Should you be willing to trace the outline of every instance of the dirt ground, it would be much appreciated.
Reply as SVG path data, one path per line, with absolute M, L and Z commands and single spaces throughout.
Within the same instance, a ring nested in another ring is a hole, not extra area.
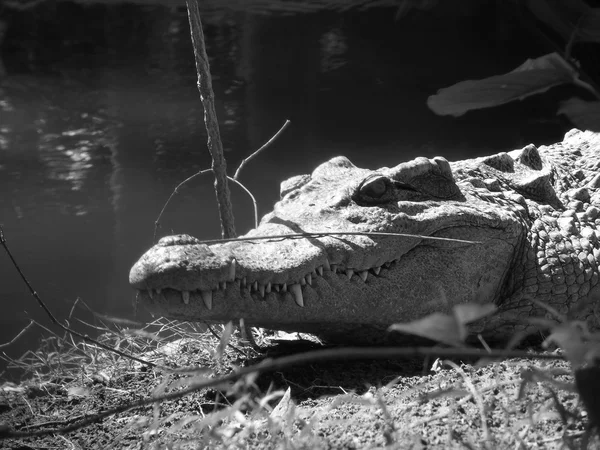
M 144 354 L 147 359 L 171 367 L 201 366 L 210 371 L 189 379 L 183 374 L 169 374 L 99 352 L 64 356 L 63 367 L 18 384 L 5 382 L 0 391 L 0 449 L 95 449 L 298 448 L 339 449 L 393 448 L 404 449 L 527 449 L 600 448 L 600 441 L 595 434 L 586 433 L 588 416 L 575 390 L 568 363 L 560 360 L 511 359 L 479 367 L 472 361 L 464 363 L 456 359 L 447 365 L 433 359 L 370 360 L 316 363 L 243 378 L 237 382 L 204 389 L 178 399 L 133 409 L 106 417 L 72 431 L 40 436 L 8 438 L 10 432 L 29 434 L 69 427 L 110 408 L 164 393 L 175 392 L 185 386 L 264 360 L 265 355 L 254 353 L 246 356 L 229 347 L 221 360 L 215 357 L 216 340 L 205 337 L 201 339 L 184 339 Z M 270 344 L 268 357 L 291 353 L 295 350 Z

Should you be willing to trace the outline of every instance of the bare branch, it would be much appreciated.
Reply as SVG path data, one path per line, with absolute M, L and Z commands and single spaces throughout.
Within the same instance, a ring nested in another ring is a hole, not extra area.
M 157 367 L 157 365 L 121 351 L 99 342 L 68 327 L 59 322 L 47 306 L 42 300 L 27 279 L 10 251 L 7 244 L 2 226 L 0 224 L 0 244 L 2 245 L 20 276 L 26 285 L 32 295 L 39 305 L 46 313 L 54 324 L 62 329 L 62 330 L 87 342 L 98 346 L 108 351 L 112 352 L 129 359 L 151 367 Z
M 242 237 L 225 239 L 203 240 L 199 243 L 208 244 L 213 244 L 237 241 L 275 240 L 316 237 L 354 235 L 393 237 L 399 237 L 441 241 L 469 244 L 482 244 L 482 241 L 474 241 L 451 238 L 447 238 L 435 236 L 419 235 L 402 233 L 382 232 L 354 232 L 346 231 L 344 232 L 316 232 L 294 233 L 277 235 L 263 236 Z
M 32 320 L 30 320 L 29 324 L 24 327 L 12 340 L 6 343 L 2 344 L 0 344 L 0 348 L 4 348 L 11 345 L 12 344 L 22 336 L 35 322 Z
M 242 161 L 237 169 L 233 178 L 236 180 L 239 178 L 240 171 L 245 165 L 248 162 L 259 153 L 271 145 L 278 137 L 287 127 L 291 123 L 290 120 L 286 120 L 282 126 L 266 143 L 253 153 Z
M 156 241 L 156 236 L 157 232 L 160 222 L 160 220 L 166 209 L 168 205 L 174 196 L 179 193 L 179 189 L 185 184 L 193 179 L 198 176 L 211 171 L 211 169 L 205 169 L 189 177 L 177 185 L 163 206 L 159 214 L 159 215 L 155 221 L 155 225 L 153 239 L 153 245 Z
M 198 176 L 212 171 L 212 169 L 205 169 L 187 178 L 176 186 L 175 188 L 163 206 L 160 213 L 155 221 L 154 233 L 153 238 L 153 244 L 157 243 L 156 242 L 156 237 L 158 229 L 160 225 L 160 221 L 168 205 L 174 196 L 179 193 L 179 189 L 185 184 L 192 180 Z M 227 178 L 232 181 L 242 188 L 250 197 L 253 203 L 254 211 L 255 227 L 259 226 L 258 225 L 258 218 L 257 203 L 255 198 L 249 190 L 240 182 L 231 177 Z
M 255 198 L 249 189 L 248 189 L 240 182 L 237 179 L 229 177 L 228 178 L 242 188 L 250 197 L 253 203 L 254 211 L 254 218 L 255 228 L 258 227 L 258 214 L 257 203 Z
M 197 0 L 187 0 L 186 2 L 198 78 L 197 84 L 204 110 L 204 120 L 208 135 L 208 148 L 212 158 L 212 168 L 215 175 L 215 187 L 221 223 L 222 236 L 227 239 L 236 236 L 226 169 L 226 162 L 224 157 L 218 122 L 214 102 L 214 94 L 212 86 L 209 63 L 204 41 L 203 30 Z

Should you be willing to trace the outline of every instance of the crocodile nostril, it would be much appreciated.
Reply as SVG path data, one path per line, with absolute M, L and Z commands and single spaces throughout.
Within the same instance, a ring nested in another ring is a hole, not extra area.
M 367 222 L 367 220 L 366 218 L 359 215 L 349 215 L 347 218 L 348 221 L 355 224 Z

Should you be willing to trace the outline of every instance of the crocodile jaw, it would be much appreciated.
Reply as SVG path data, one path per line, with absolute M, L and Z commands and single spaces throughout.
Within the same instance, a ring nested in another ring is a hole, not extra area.
M 282 183 L 281 200 L 246 237 L 269 236 L 268 240 L 230 242 L 208 246 L 189 236 L 167 236 L 142 256 L 130 272 L 130 284 L 140 291 L 139 299 L 151 309 L 170 318 L 216 322 L 244 319 L 247 324 L 284 330 L 311 332 L 327 338 L 340 336 L 344 342 L 362 340 L 365 329 L 383 330 L 393 323 L 420 318 L 432 312 L 449 311 L 455 302 L 495 302 L 511 288 L 507 283 L 509 271 L 524 242 L 524 206 L 498 193 L 481 192 L 470 184 L 456 185 L 448 162 L 440 158 L 419 158 L 391 169 L 372 171 L 355 167 L 346 158 L 338 157 L 318 166 L 310 176 L 295 177 Z M 295 233 L 325 233 L 381 232 L 478 241 L 475 245 L 443 242 L 417 237 L 381 237 L 353 234 L 296 239 L 279 237 Z
M 139 299 L 150 311 L 172 318 L 220 323 L 242 319 L 249 325 L 276 329 L 314 333 L 330 341 L 365 342 L 365 335 L 377 333 L 383 338 L 383 332 L 390 324 L 419 318 L 436 311 L 449 311 L 454 303 L 472 301 L 486 303 L 495 301 L 500 295 L 515 249 L 518 232 L 488 228 L 468 230 L 470 239 L 483 241 L 483 245 L 465 245 L 413 240 L 395 258 L 389 252 L 384 259 L 370 260 L 370 268 L 364 265 L 352 267 L 349 260 L 335 265 L 331 258 L 336 254 L 319 251 L 319 246 L 312 243 L 313 254 L 298 270 L 267 273 L 245 267 L 240 249 L 249 249 L 255 259 L 261 254 L 267 259 L 269 245 L 280 245 L 281 241 L 251 245 L 227 244 L 210 247 L 187 243 L 153 248 L 132 269 L 131 282 L 138 290 Z M 195 276 L 178 275 L 169 281 L 168 271 L 155 268 L 156 280 L 147 276 L 149 260 L 186 261 L 201 254 L 203 269 Z M 464 230 L 457 227 L 438 232 L 437 236 L 464 238 Z M 297 244 L 306 257 L 307 241 L 298 240 Z M 330 243 L 334 238 L 318 238 Z

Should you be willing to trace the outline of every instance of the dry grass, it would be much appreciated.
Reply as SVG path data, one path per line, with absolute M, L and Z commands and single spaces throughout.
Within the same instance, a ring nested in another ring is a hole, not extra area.
M 217 334 L 226 336 L 220 339 L 196 326 L 161 319 L 139 330 L 101 326 L 100 341 L 158 365 L 152 368 L 86 343 L 51 334 L 44 339 L 41 347 L 10 363 L 25 374 L 21 384 L 6 383 L 2 386 L 0 408 L 6 440 L 12 430 L 28 435 L 4 441 L 8 446 L 29 445 L 64 446 L 67 441 L 72 448 L 346 448 L 350 447 L 433 448 L 584 448 L 593 436 L 586 432 L 587 412 L 578 399 L 570 366 L 566 361 L 507 360 L 484 365 L 437 361 L 424 371 L 408 370 L 399 363 L 364 361 L 313 364 L 275 372 L 272 376 L 248 374 L 234 381 L 219 381 L 240 367 L 251 365 L 266 358 L 243 344 L 232 329 L 219 327 Z M 90 422 L 94 414 L 145 399 L 177 394 L 186 390 L 187 395 L 127 410 Z M 273 335 L 262 331 L 255 336 L 261 347 L 274 350 Z M 193 387 L 213 380 L 213 386 L 193 391 Z M 80 428 L 76 427 L 87 419 L 89 423 Z

